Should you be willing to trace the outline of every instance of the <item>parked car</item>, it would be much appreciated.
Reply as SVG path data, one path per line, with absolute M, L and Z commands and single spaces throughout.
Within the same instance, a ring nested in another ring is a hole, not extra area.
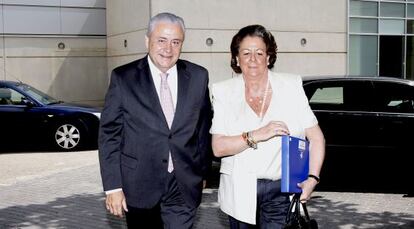
M 303 85 L 311 107 L 317 117 L 322 130 L 325 136 L 327 147 L 326 159 L 321 176 L 321 187 L 328 189 L 345 189 L 363 191 L 398 192 L 413 192 L 412 185 L 413 176 L 412 167 L 414 163 L 414 81 L 383 77 L 319 76 L 303 78 Z
M 100 115 L 101 113 L 99 109 L 77 104 L 71 104 L 57 100 L 46 94 L 28 85 L 21 82 L 4 81 L 0 80 L 0 150 L 5 147 L 22 146 L 28 145 L 39 146 L 46 144 L 53 146 L 57 149 L 64 150 L 75 150 L 91 146 L 96 146 L 99 124 Z

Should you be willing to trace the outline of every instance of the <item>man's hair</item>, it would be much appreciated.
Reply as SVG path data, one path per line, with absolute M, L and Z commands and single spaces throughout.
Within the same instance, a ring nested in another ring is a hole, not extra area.
M 153 31 L 156 25 L 161 22 L 166 22 L 175 24 L 179 25 L 182 29 L 182 30 L 185 35 L 185 26 L 184 21 L 182 18 L 171 13 L 165 12 L 164 12 L 156 15 L 151 18 L 148 24 L 147 36 L 149 37 L 150 35 Z

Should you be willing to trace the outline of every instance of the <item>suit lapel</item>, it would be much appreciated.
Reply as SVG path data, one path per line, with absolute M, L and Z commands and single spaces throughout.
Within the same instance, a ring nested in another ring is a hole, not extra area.
M 180 119 L 180 117 L 184 117 L 184 114 L 183 114 L 188 97 L 188 90 L 190 78 L 190 74 L 186 69 L 186 65 L 178 59 L 177 64 L 177 79 L 178 83 L 177 94 L 177 103 L 173 121 L 171 128 L 171 131 L 175 129 L 179 123 Z
M 138 71 L 137 82 L 137 91 L 142 91 L 143 96 L 147 97 L 149 101 L 150 106 L 147 108 L 152 109 L 154 109 L 154 112 L 157 116 L 159 120 L 164 123 L 164 124 L 160 126 L 164 126 L 168 131 L 169 128 L 162 109 L 158 95 L 156 91 L 155 85 L 150 71 L 147 59 L 147 57 L 146 57 L 137 65 Z

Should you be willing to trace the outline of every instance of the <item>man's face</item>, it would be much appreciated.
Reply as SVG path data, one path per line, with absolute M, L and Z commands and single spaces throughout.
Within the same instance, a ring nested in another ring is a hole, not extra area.
M 180 25 L 166 22 L 160 22 L 156 24 L 154 29 L 148 37 L 146 37 L 146 44 L 150 58 L 155 65 L 160 71 L 165 72 L 173 66 L 174 66 L 179 57 L 181 50 L 184 38 L 184 33 Z

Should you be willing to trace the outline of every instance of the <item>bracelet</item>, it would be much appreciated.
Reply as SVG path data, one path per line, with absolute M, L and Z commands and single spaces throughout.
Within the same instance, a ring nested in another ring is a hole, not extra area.
M 247 139 L 249 143 L 250 141 L 250 145 L 249 146 L 254 149 L 257 149 L 257 143 L 251 135 L 251 132 L 247 132 Z
M 311 174 L 310 175 L 309 173 L 308 178 L 312 178 L 316 180 L 318 184 L 320 182 L 320 178 L 318 176 Z
M 252 137 L 250 133 L 251 132 L 244 132 L 243 131 L 242 136 L 243 139 L 250 148 L 257 149 L 257 143 Z

